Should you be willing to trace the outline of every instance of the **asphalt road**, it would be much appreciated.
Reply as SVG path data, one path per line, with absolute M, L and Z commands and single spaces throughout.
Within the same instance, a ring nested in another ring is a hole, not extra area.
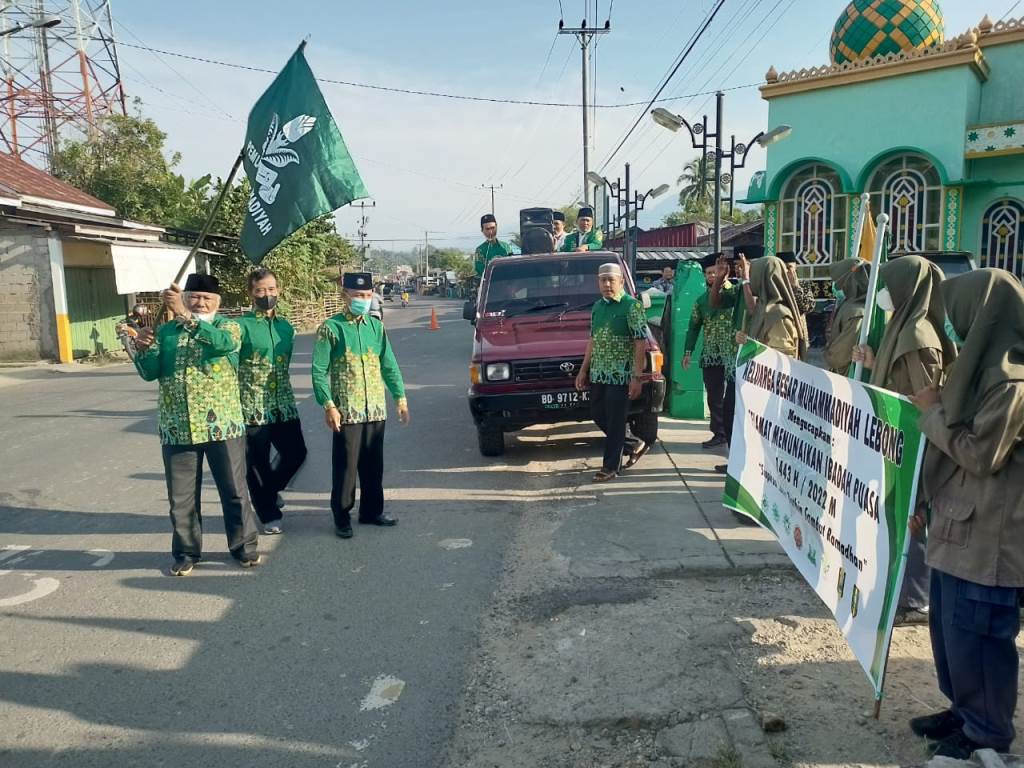
M 428 332 L 429 304 L 421 300 L 407 309 L 388 305 L 387 324 L 408 385 L 413 423 L 405 428 L 390 419 L 386 442 L 388 510 L 402 519 L 395 530 L 359 526 L 350 542 L 336 539 L 328 510 L 330 439 L 310 390 L 311 336 L 300 337 L 292 369 L 310 456 L 286 497 L 286 534 L 261 538 L 264 565 L 244 572 L 227 555 L 216 494 L 208 481 L 204 493 L 206 560 L 187 578 L 168 578 L 170 534 L 159 445 L 155 432 L 156 386 L 142 382 L 129 365 L 0 371 L 0 767 L 156 766 L 425 768 L 440 765 L 464 678 L 514 524 L 517 506 L 502 490 L 517 487 L 515 468 L 481 459 L 465 401 L 470 334 L 458 304 L 438 301 L 442 330 Z

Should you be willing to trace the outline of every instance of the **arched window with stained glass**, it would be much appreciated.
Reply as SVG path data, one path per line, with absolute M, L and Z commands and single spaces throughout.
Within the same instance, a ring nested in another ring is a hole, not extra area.
M 842 186 L 839 176 L 834 170 L 823 164 L 810 164 L 795 172 L 785 184 L 780 205 L 779 250 L 796 252 L 803 277 L 825 279 L 828 275 L 827 267 L 831 262 L 845 257 L 848 207 L 848 196 L 841 193 Z
M 996 202 L 987 209 L 982 220 L 980 256 L 981 266 L 1001 268 L 1012 272 L 1019 278 L 1024 279 L 1024 203 L 1016 199 L 1006 198 Z
M 942 186 L 938 172 L 926 158 L 915 155 L 903 155 L 893 158 L 880 165 L 873 174 L 869 186 L 872 215 L 887 213 L 892 236 L 891 253 L 921 253 L 941 250 L 942 220 Z

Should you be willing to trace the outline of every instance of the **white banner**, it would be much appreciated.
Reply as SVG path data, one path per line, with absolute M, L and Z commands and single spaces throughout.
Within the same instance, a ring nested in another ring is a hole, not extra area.
M 749 341 L 740 351 L 736 377 L 736 411 L 724 505 L 749 516 L 774 533 L 791 560 L 830 610 L 880 698 L 891 634 L 909 542 L 908 519 L 912 513 L 925 441 L 917 426 L 918 412 L 908 399 L 819 369 Z
M 189 252 L 190 248 L 167 245 L 152 246 L 124 245 L 115 243 L 110 245 L 115 275 L 115 280 L 118 294 L 125 294 L 163 290 L 169 286 Z M 195 260 L 191 259 L 185 274 L 195 272 Z

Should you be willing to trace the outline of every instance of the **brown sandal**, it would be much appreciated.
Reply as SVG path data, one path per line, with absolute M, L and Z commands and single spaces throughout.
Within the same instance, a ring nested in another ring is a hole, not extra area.
M 641 443 L 641 446 L 635 451 L 629 455 L 624 467 L 628 469 L 633 466 L 649 451 L 651 446 L 646 443 Z
M 597 483 L 603 483 L 612 480 L 617 476 L 617 472 L 609 471 L 602 469 L 593 476 L 592 482 Z

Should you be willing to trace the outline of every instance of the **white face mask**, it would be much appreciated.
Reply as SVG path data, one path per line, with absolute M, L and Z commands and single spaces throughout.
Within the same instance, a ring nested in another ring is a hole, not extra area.
M 876 293 L 876 303 L 883 311 L 891 313 L 896 309 L 889 291 L 887 288 L 883 288 Z
M 193 312 L 191 316 L 200 321 L 211 322 L 215 315 L 215 313 L 199 313 Z

